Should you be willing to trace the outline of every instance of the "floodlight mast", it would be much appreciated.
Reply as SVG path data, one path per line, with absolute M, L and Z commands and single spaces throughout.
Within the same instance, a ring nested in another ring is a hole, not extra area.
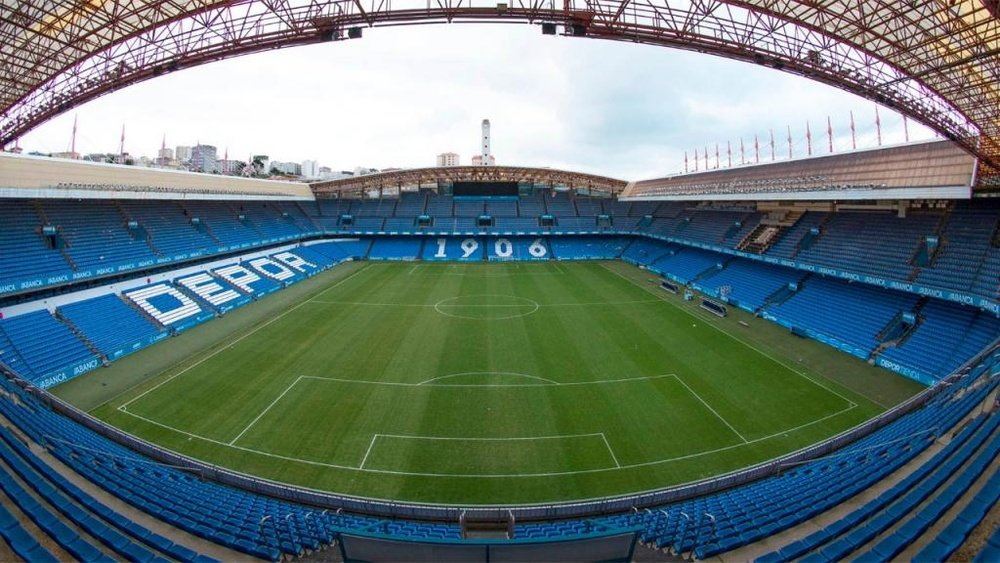
M 482 129 L 482 148 L 480 166 L 490 166 L 493 158 L 491 154 L 491 142 L 490 135 L 491 127 L 489 119 L 483 119 L 481 127 Z

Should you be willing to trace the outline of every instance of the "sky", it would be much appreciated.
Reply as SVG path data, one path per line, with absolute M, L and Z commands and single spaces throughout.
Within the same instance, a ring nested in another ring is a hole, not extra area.
M 25 151 L 57 152 L 69 150 L 74 117 L 78 120 L 77 152 L 117 152 L 124 124 L 126 153 L 154 157 L 165 135 L 167 147 L 203 143 L 217 146 L 219 157 L 245 160 L 252 154 L 268 154 L 272 160 L 300 162 L 309 158 L 334 169 L 434 166 L 437 153 L 457 152 L 465 165 L 478 150 L 481 120 L 491 119 L 493 152 L 498 164 L 559 168 L 638 180 L 683 172 L 686 151 L 693 170 L 695 149 L 703 156 L 706 147 L 715 166 L 715 145 L 719 143 L 722 167 L 727 166 L 726 143 L 731 143 L 738 164 L 741 137 L 751 160 L 754 134 L 760 138 L 762 160 L 770 159 L 769 131 L 773 129 L 779 158 L 787 157 L 789 125 L 795 157 L 806 155 L 806 122 L 811 126 L 813 155 L 828 152 L 827 116 L 832 120 L 835 152 L 851 149 L 850 112 L 854 113 L 859 147 L 876 146 L 875 104 L 847 92 L 772 69 L 692 52 L 620 42 L 542 35 L 538 25 L 463 24 L 364 29 L 364 38 L 265 52 L 208 64 L 152 79 L 97 99 L 45 123 L 19 140 Z M 884 107 L 879 109 L 885 145 L 904 141 L 903 118 Z M 934 137 L 932 132 L 910 120 L 910 140 Z

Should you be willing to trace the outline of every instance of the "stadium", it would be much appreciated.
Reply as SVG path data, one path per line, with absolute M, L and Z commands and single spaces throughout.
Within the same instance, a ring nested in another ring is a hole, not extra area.
M 1000 557 L 1000 91 L 1000 8 L 989 0 L 920 3 L 625 2 L 409 5 L 359 1 L 182 4 L 171 2 L 28 2 L 0 9 L 0 146 L 12 150 L 18 138 L 68 110 L 119 89 L 200 64 L 272 49 L 358 39 L 367 28 L 426 23 L 498 22 L 534 25 L 544 34 L 634 42 L 708 53 L 789 72 L 866 97 L 932 128 L 940 138 L 834 153 L 824 154 L 724 168 L 705 169 L 646 179 L 623 179 L 558 168 L 491 165 L 487 129 L 480 165 L 399 169 L 309 184 L 0 153 L 0 560 L 631 561 L 722 560 L 997 561 Z

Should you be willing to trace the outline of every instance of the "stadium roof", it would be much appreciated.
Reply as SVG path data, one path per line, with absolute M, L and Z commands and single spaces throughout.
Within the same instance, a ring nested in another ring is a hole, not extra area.
M 229 176 L 54 158 L 0 153 L 0 198 L 47 197 L 63 198 L 70 197 L 93 199 L 102 198 L 124 199 L 129 198 L 156 199 L 162 198 L 197 199 L 314 199 L 306 183 L 266 180 Z
M 994 186 L 1000 176 L 1000 20 L 996 0 L 824 0 L 649 0 L 567 0 L 556 4 L 543 0 L 498 3 L 493 0 L 445 0 L 441 2 L 362 0 L 31 0 L 0 3 L 0 145 L 6 146 L 33 127 L 77 105 L 124 86 L 179 69 L 252 52 L 359 36 L 362 27 L 428 23 L 489 21 L 563 24 L 567 34 L 689 49 L 766 65 L 849 90 L 917 119 L 981 158 L 979 178 Z
M 528 182 L 550 186 L 560 185 L 575 188 L 583 188 L 610 193 L 620 193 L 627 185 L 626 181 L 584 173 L 542 168 L 507 166 L 453 166 L 410 169 L 398 170 L 328 181 L 311 183 L 312 190 L 318 196 L 351 193 L 362 193 L 372 190 L 381 190 L 467 181 L 484 182 Z
M 687 200 L 710 199 L 724 200 L 765 199 L 821 200 L 832 199 L 968 199 L 975 172 L 975 159 L 951 141 L 936 140 L 843 153 L 815 156 L 697 172 L 630 183 L 622 196 L 643 199 Z

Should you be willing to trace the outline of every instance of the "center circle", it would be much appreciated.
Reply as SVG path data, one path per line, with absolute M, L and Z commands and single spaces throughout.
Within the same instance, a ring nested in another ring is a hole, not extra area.
M 510 295 L 488 294 L 476 294 L 474 295 L 465 295 L 443 299 L 434 305 L 435 311 L 443 315 L 456 318 L 479 320 L 497 320 L 510 319 L 527 316 L 537 311 L 540 307 L 539 303 L 531 299 Z

